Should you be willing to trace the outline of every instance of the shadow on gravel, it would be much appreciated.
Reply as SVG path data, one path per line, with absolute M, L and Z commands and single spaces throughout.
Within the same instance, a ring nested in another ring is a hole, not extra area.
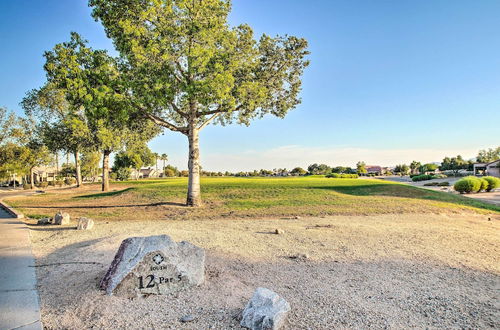
M 74 230 L 78 227 L 74 226 L 68 227 L 63 227 L 56 225 L 45 225 L 31 224 L 27 224 L 27 225 L 30 230 L 39 231 L 48 231 L 46 232 L 52 231 L 56 232 L 57 231 Z

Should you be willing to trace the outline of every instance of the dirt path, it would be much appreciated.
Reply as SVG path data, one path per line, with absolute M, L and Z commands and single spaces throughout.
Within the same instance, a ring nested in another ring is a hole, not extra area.
M 43 323 L 48 328 L 173 328 L 206 329 L 239 328 L 239 314 L 256 287 L 265 286 L 284 296 L 292 306 L 287 329 L 376 328 L 440 327 L 477 328 L 500 328 L 498 290 L 500 286 L 500 216 L 455 216 L 427 215 L 394 215 L 262 220 L 150 221 L 99 222 L 92 232 L 78 232 L 71 227 L 31 226 L 38 267 Z M 151 296 L 132 300 L 104 295 L 97 287 L 121 241 L 129 236 L 143 236 L 166 233 L 176 240 L 187 240 L 207 249 L 206 284 L 173 296 Z M 196 318 L 194 322 L 183 324 L 178 321 L 184 314 L 193 314 Z M 286 232 L 280 236 L 271 233 L 279 227 Z

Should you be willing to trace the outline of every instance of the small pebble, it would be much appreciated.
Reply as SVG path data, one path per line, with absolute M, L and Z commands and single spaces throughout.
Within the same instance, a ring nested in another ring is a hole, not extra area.
M 275 234 L 279 235 L 280 234 L 284 234 L 284 230 L 282 229 L 278 229 L 280 228 L 276 229 L 275 230 Z
M 180 322 L 183 322 L 184 323 L 193 321 L 195 318 L 193 315 L 189 314 L 188 315 L 184 315 L 184 316 L 180 318 Z

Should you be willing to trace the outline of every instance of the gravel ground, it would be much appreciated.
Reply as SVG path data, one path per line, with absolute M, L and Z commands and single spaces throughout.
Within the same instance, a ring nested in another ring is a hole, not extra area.
M 155 329 L 214 329 L 239 328 L 240 313 L 256 287 L 263 286 L 275 291 L 290 302 L 292 309 L 286 325 L 287 329 L 374 328 L 500 328 L 499 305 L 500 277 L 500 215 L 420 215 L 391 215 L 262 220 L 143 221 L 98 222 L 93 230 L 88 232 L 75 231 L 74 226 L 37 226 L 30 221 L 37 265 L 43 324 L 50 329 L 102 328 Z M 166 234 L 177 240 L 187 240 L 207 249 L 206 282 L 201 286 L 175 295 L 157 296 L 130 299 L 104 295 L 98 288 L 98 283 L 106 271 L 121 241 L 129 236 L 142 236 Z M 187 314 L 194 315 L 194 321 L 182 324 L 178 319 Z M 285 232 L 279 235 L 272 234 L 277 227 Z M 289 258 L 307 254 L 307 258 Z

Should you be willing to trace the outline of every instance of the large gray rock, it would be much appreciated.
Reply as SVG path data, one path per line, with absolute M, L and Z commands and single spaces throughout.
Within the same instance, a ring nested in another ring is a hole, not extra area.
M 177 243 L 166 235 L 144 237 L 134 237 L 126 239 L 122 242 L 108 271 L 101 281 L 100 286 L 109 295 L 113 294 L 121 296 L 133 297 L 142 294 L 166 294 L 184 290 L 190 287 L 202 284 L 204 280 L 205 253 L 203 249 L 185 241 Z
M 257 288 L 244 310 L 242 314 L 242 319 L 240 325 L 249 329 L 255 330 L 268 329 L 278 330 L 282 327 L 291 308 L 287 301 L 271 290 L 264 288 Z
M 90 230 L 92 229 L 94 225 L 94 221 L 93 220 L 89 218 L 82 217 L 78 219 L 77 230 Z
M 66 225 L 70 223 L 70 216 L 69 214 L 65 212 L 60 211 L 54 216 L 53 223 L 56 225 Z

